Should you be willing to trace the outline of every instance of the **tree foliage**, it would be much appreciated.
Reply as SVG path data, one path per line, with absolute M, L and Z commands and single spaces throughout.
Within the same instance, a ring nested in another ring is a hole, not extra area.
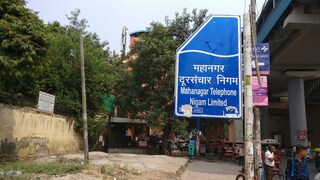
M 0 77 L 0 90 L 8 93 L 14 96 L 23 93 L 30 96 L 35 94 L 32 84 L 34 84 L 34 78 L 38 76 L 43 69 L 43 61 L 42 57 L 46 54 L 45 50 L 48 46 L 44 24 L 34 13 L 24 7 L 26 1 L 22 0 L 2 0 L 0 3 L 0 70 L 1 68 Z
M 35 13 L 25 7 L 25 0 L 1 0 L 0 5 L 0 100 L 8 98 L 2 94 L 8 94 L 11 96 L 19 96 L 22 101 L 27 97 L 36 101 L 40 90 L 55 95 L 55 112 L 61 112 L 70 116 L 77 117 L 77 122 L 80 132 L 82 127 L 81 111 L 82 113 L 81 92 L 80 65 L 79 50 L 80 48 L 79 43 L 80 29 L 83 33 L 85 61 L 86 89 L 87 93 L 88 122 L 89 136 L 92 137 L 98 132 L 104 122 L 106 113 L 101 108 L 101 98 L 103 94 L 110 94 L 120 74 L 117 64 L 112 61 L 113 57 L 109 51 L 108 42 L 101 42 L 97 34 L 84 31 L 88 28 L 87 20 L 79 18 L 80 10 L 76 9 L 67 17 L 70 21 L 70 25 L 62 26 L 57 22 L 45 24 L 41 21 Z
M 176 120 L 173 115 L 174 78 L 175 74 L 175 56 L 176 50 L 204 20 L 206 16 L 207 10 L 200 10 L 202 11 L 193 10 L 192 14 L 188 13 L 185 8 L 181 14 L 177 13 L 174 19 L 170 19 L 166 16 L 166 23 L 164 24 L 152 22 L 148 28 L 147 33 L 143 35 L 139 41 L 136 41 L 131 51 L 131 55 L 136 55 L 136 59 L 129 64 L 133 70 L 129 72 L 125 78 L 118 85 L 119 95 L 123 107 L 130 112 L 131 117 L 136 118 L 140 118 L 148 120 L 150 126 L 162 129 L 165 134 L 168 135 L 178 131 L 183 134 L 182 130 L 187 128 L 187 122 L 182 119 Z
M 81 88 L 80 65 L 80 55 L 79 42 L 80 30 L 85 31 L 87 21 L 83 19 L 79 19 L 80 10 L 75 10 L 69 18 L 71 24 L 67 26 L 61 26 L 58 22 L 54 22 L 46 26 L 48 33 L 48 37 L 50 44 L 46 58 L 45 71 L 38 79 L 36 90 L 43 90 L 56 96 L 56 102 L 59 108 L 67 111 L 67 113 L 75 115 L 78 117 L 78 128 L 82 130 L 82 109 Z M 97 34 L 93 33 L 83 32 L 84 40 L 85 69 L 86 85 L 87 107 L 88 113 L 88 122 L 89 136 L 93 137 L 99 130 L 104 122 L 106 113 L 101 108 L 101 97 L 105 94 L 110 94 L 117 79 L 118 75 L 118 70 L 112 63 L 110 54 L 107 42 L 101 42 Z

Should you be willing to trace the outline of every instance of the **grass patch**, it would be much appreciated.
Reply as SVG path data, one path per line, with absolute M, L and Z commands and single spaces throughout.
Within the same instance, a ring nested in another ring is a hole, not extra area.
M 81 172 L 82 170 L 87 168 L 87 164 L 73 163 L 51 163 L 41 164 L 25 162 L 16 162 L 14 163 L 0 166 L 0 170 L 4 171 L 8 171 L 13 170 L 20 171 L 23 173 L 33 173 L 40 174 L 57 175 L 69 173 L 74 173 Z

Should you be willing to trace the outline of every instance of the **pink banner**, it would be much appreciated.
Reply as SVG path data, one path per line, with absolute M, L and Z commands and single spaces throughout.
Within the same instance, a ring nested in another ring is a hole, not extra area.
M 261 86 L 260 86 L 258 82 L 258 78 L 255 76 L 253 76 L 252 79 L 252 87 L 253 105 L 256 106 L 268 106 L 268 95 L 267 80 L 267 76 L 260 76 Z

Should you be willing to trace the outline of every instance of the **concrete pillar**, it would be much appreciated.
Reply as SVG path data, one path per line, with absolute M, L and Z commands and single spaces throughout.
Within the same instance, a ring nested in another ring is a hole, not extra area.
M 243 120 L 235 120 L 233 121 L 234 133 L 234 142 L 244 142 L 244 136 L 243 138 L 244 134 L 243 125 Z
M 305 107 L 304 86 L 304 82 L 302 78 L 296 78 L 288 81 L 288 89 L 289 109 L 290 127 L 291 141 L 291 145 L 296 145 L 298 144 L 306 146 L 308 145 L 307 139 L 303 140 L 300 140 L 298 136 L 298 130 L 302 130 L 303 129 L 307 130 L 306 112 Z
M 269 132 L 269 125 L 270 121 L 269 120 L 268 107 L 260 107 L 261 111 L 261 139 L 268 139 L 273 137 L 270 137 Z

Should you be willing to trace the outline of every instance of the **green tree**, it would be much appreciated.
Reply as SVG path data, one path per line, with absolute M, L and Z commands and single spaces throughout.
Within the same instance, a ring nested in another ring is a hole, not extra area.
M 24 0 L 0 0 L 0 101 L 5 100 L 9 97 L 15 100 L 18 99 L 25 102 L 27 96 L 36 102 L 39 91 L 44 91 L 52 94 L 56 96 L 55 111 L 66 113 L 77 118 L 78 125 L 80 132 L 82 127 L 81 112 L 81 92 L 79 46 L 79 30 L 83 30 L 85 55 L 85 68 L 87 89 L 88 122 L 89 136 L 94 137 L 101 127 L 104 119 L 105 113 L 101 108 L 101 98 L 103 94 L 110 94 L 120 74 L 118 64 L 113 61 L 109 51 L 108 42 L 101 42 L 96 33 L 92 33 L 86 32 L 87 22 L 85 19 L 79 19 L 80 10 L 75 10 L 67 17 L 70 21 L 70 25 L 65 26 L 61 26 L 57 21 L 46 25 L 39 19 L 36 13 L 26 8 Z
M 105 94 L 110 94 L 119 75 L 118 68 L 113 63 L 107 42 L 101 42 L 97 34 L 93 33 L 85 32 L 85 27 L 87 27 L 87 21 L 83 19 L 79 19 L 80 10 L 75 10 L 69 18 L 70 22 L 70 25 L 62 26 L 57 22 L 49 23 L 46 27 L 48 34 L 48 41 L 50 44 L 46 58 L 45 70 L 37 79 L 37 85 L 36 90 L 39 91 L 41 90 L 56 95 L 56 109 L 61 112 L 69 114 L 77 117 L 77 124 L 78 130 L 82 131 L 82 118 L 81 114 L 82 110 L 81 93 L 80 64 L 79 37 L 80 34 L 79 29 L 84 31 L 84 44 L 85 68 L 87 104 L 88 118 L 88 126 L 89 138 L 93 139 L 103 126 L 106 114 L 101 107 L 101 97 Z
M 0 70 L 1 68 L 0 77 L 0 92 L 7 92 L 11 97 L 23 95 L 34 97 L 38 92 L 35 92 L 34 87 L 34 79 L 40 74 L 43 69 L 43 64 L 44 62 L 42 57 L 46 54 L 45 50 L 48 46 L 46 38 L 46 34 L 43 22 L 37 17 L 37 15 L 30 10 L 24 7 L 26 1 L 22 0 L 1 0 L 0 3 Z
M 148 120 L 149 126 L 159 128 L 164 132 L 165 142 L 169 136 L 176 132 L 184 134 L 187 127 L 188 123 L 185 119 L 175 119 L 173 115 L 173 106 L 175 67 L 175 56 L 176 50 L 191 34 L 204 20 L 206 16 L 207 10 L 201 10 L 198 15 L 197 10 L 193 10 L 193 14 L 187 13 L 187 9 L 184 9 L 182 14 L 176 13 L 175 19 L 170 20 L 167 16 L 165 24 L 153 22 L 148 29 L 147 33 L 141 37 L 142 41 L 136 41 L 131 51 L 131 55 L 136 55 L 137 58 L 129 64 L 133 70 L 128 72 L 124 79 L 119 82 L 118 89 L 120 101 L 124 109 L 128 110 L 133 118 L 139 118 Z M 164 150 L 166 147 L 166 143 L 164 143 Z

